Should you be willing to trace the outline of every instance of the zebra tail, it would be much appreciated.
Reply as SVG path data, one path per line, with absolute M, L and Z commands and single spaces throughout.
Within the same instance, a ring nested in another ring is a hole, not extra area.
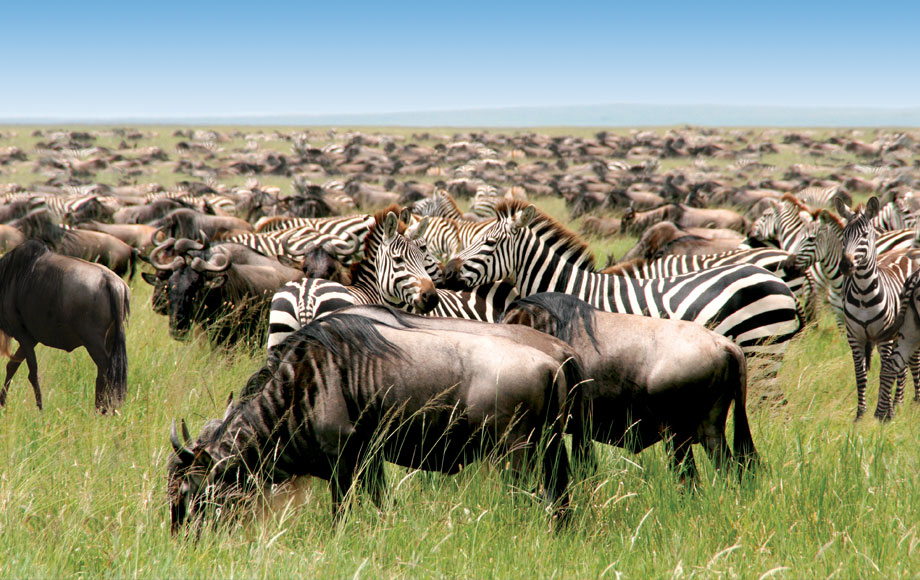
M 745 469 L 756 467 L 760 462 L 759 457 L 754 444 L 746 410 L 747 388 L 747 371 L 746 362 L 743 355 L 740 351 L 734 356 L 733 375 L 729 379 L 738 385 L 734 400 L 734 430 L 733 453 L 739 465 L 739 476 L 743 474 Z

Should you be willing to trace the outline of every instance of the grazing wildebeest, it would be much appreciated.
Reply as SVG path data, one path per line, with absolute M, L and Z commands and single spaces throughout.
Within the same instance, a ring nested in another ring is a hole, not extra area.
M 724 209 L 704 209 L 690 207 L 684 204 L 673 203 L 655 209 L 643 212 L 638 212 L 632 207 L 625 213 L 622 219 L 622 227 L 625 232 L 635 235 L 640 235 L 651 226 L 662 221 L 670 221 L 682 228 L 691 227 L 707 227 L 731 229 L 741 232 L 747 231 L 749 224 L 748 220 L 736 212 Z
M 757 458 L 746 414 L 747 383 L 745 358 L 741 349 L 729 339 L 694 323 L 599 311 L 577 298 L 562 293 L 540 293 L 515 301 L 506 312 L 503 321 L 507 324 L 522 324 L 559 338 L 571 345 L 581 358 L 585 378 L 584 397 L 588 412 L 589 432 L 595 440 L 625 448 L 637 453 L 663 439 L 667 444 L 673 466 L 684 477 L 694 479 L 696 472 L 691 443 L 701 443 L 717 468 L 721 469 L 731 457 L 724 430 L 730 404 L 734 403 L 734 453 L 741 470 Z
M 728 238 L 704 236 L 699 233 L 692 233 L 681 229 L 671 222 L 660 222 L 647 229 L 632 248 L 623 256 L 622 260 L 628 260 L 636 258 L 642 258 L 653 260 L 665 255 L 675 254 L 696 255 L 713 254 L 737 249 L 743 238 L 740 236 Z
M 157 229 L 152 226 L 144 224 L 111 224 L 103 223 L 93 220 L 76 223 L 76 227 L 80 229 L 101 232 L 115 237 L 138 250 L 141 254 L 146 254 L 152 249 L 155 244 L 154 239 Z
M 101 232 L 63 228 L 54 222 L 50 213 L 45 209 L 39 209 L 11 223 L 27 237 L 39 240 L 47 245 L 50 249 L 59 254 L 83 259 L 90 262 L 97 262 L 109 268 L 120 276 L 128 274 L 129 280 L 133 278 L 136 266 L 137 251 L 127 244 L 111 235 Z
M 489 337 L 462 332 L 419 330 L 393 326 L 360 316 L 336 313 L 311 323 L 290 336 L 248 384 L 238 402 L 227 411 L 223 420 L 209 422 L 197 441 L 191 442 L 183 423 L 183 442 L 173 427 L 170 439 L 175 453 L 168 462 L 168 485 L 173 533 L 185 523 L 202 517 L 211 506 L 223 505 L 268 483 L 278 483 L 299 475 L 313 475 L 330 481 L 334 517 L 341 517 L 345 495 L 357 476 L 378 506 L 382 500 L 384 460 L 417 469 L 454 473 L 474 461 L 490 455 L 501 458 L 516 475 L 539 469 L 547 502 L 561 519 L 567 510 L 568 459 L 562 439 L 567 415 L 565 407 L 570 383 L 581 381 L 568 364 L 561 370 L 557 361 L 543 352 L 502 337 Z
M 7 366 L 7 374 L 0 396 L 0 406 L 4 405 L 11 380 L 22 361 L 26 361 L 38 408 L 43 408 L 34 348 L 38 343 L 69 352 L 84 345 L 97 367 L 95 402 L 96 409 L 104 413 L 112 411 L 124 402 L 126 396 L 127 362 L 124 326 L 129 313 L 130 292 L 125 282 L 105 267 L 53 253 L 41 242 L 29 240 L 15 248 L 0 260 L 0 353 L 9 356 L 9 344 L 11 337 L 19 342 L 19 346 Z

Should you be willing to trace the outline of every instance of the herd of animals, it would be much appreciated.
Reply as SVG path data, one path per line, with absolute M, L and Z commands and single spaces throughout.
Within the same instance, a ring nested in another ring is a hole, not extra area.
M 97 367 L 95 406 L 105 414 L 125 403 L 128 384 L 125 328 L 135 270 L 153 287 L 151 309 L 167 317 L 173 338 L 204 332 L 216 352 L 240 344 L 267 351 L 265 363 L 196 439 L 172 422 L 168 485 L 173 531 L 297 475 L 328 479 L 336 517 L 356 479 L 378 504 L 383 496 L 383 462 L 453 474 L 478 458 L 501 456 L 514 474 L 539 473 L 543 497 L 559 520 L 567 514 L 569 483 L 597 468 L 591 445 L 598 441 L 638 452 L 662 440 L 682 481 L 696 477 L 692 443 L 701 444 L 716 467 L 742 471 L 759 461 L 746 413 L 749 368 L 755 359 L 775 371 L 789 342 L 825 303 L 834 312 L 854 355 L 858 419 L 866 412 L 866 374 L 874 347 L 882 360 L 876 418 L 892 420 L 910 369 L 920 403 L 920 254 L 916 248 L 920 207 L 920 139 L 909 132 L 876 132 L 870 143 L 854 132 L 687 130 L 553 137 L 531 132 L 393 135 L 364 133 L 175 131 L 175 152 L 136 147 L 144 132 L 122 128 L 89 132 L 37 130 L 35 152 L 0 148 L 0 172 L 29 166 L 44 182 L 3 185 L 0 218 L 0 350 L 9 357 L 0 405 L 21 362 L 26 362 L 37 405 L 43 407 L 34 348 L 38 343 L 69 351 L 84 345 Z M 629 253 L 601 268 L 583 237 L 538 208 L 546 198 L 561 198 L 586 237 L 638 237 Z M 163 165 L 189 177 L 171 188 L 136 183 Z M 777 169 L 762 160 L 786 152 L 814 162 Z M 291 190 L 259 185 L 266 175 L 292 179 Z M 734 442 L 728 446 L 724 426 L 733 405 Z M 246 186 L 221 186 L 221 179 L 249 175 Z M 102 136 L 121 138 L 117 149 L 92 144 Z M 95 179 L 106 171 L 120 177 L 118 186 Z M 228 151 L 225 144 L 243 138 L 245 145 Z M 562 435 L 571 434 L 571 463 Z M 262 146 L 283 143 L 291 153 Z

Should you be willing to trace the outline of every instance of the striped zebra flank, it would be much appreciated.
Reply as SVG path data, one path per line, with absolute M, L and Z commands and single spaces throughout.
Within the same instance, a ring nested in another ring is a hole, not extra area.
M 447 282 L 474 287 L 478 285 L 504 279 L 512 280 L 523 298 L 539 292 L 561 292 L 576 296 L 600 310 L 693 321 L 732 339 L 749 355 L 758 354 L 781 355 L 790 339 L 802 328 L 797 300 L 791 290 L 780 278 L 758 266 L 744 264 L 720 267 L 681 276 L 646 280 L 603 274 L 594 271 L 594 259 L 584 242 L 557 222 L 531 205 L 509 199 L 498 206 L 498 216 L 476 241 L 445 268 Z

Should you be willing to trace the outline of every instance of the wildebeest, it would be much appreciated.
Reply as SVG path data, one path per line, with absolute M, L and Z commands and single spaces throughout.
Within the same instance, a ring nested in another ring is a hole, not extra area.
M 706 232 L 692 233 L 681 229 L 671 222 L 660 222 L 647 229 L 632 248 L 623 256 L 623 260 L 642 258 L 652 260 L 668 254 L 677 254 L 698 255 L 718 253 L 737 249 L 743 239 L 740 235 L 728 238 L 703 236 L 699 234 Z
M 379 505 L 383 491 L 383 464 L 385 460 L 413 468 L 452 473 L 487 455 L 499 457 L 518 475 L 537 467 L 548 502 L 562 518 L 567 506 L 568 460 L 562 440 L 568 382 L 581 380 L 542 351 L 499 337 L 488 337 L 461 332 L 416 330 L 396 327 L 356 315 L 334 313 L 293 333 L 250 381 L 238 403 L 229 408 L 223 420 L 209 422 L 199 439 L 192 444 L 183 425 L 183 442 L 173 427 L 170 439 L 175 452 L 168 463 L 168 488 L 174 534 L 186 522 L 203 516 L 209 506 L 220 505 L 268 483 L 279 483 L 297 475 L 312 475 L 329 480 L 334 516 L 341 517 L 344 496 L 357 476 Z
M 729 407 L 734 402 L 734 457 L 742 469 L 757 458 L 746 413 L 747 384 L 745 359 L 742 350 L 729 339 L 694 323 L 598 311 L 575 297 L 558 293 L 539 293 L 512 303 L 502 321 L 507 324 L 522 324 L 557 337 L 570 344 L 580 354 L 585 376 L 584 396 L 588 411 L 589 431 L 595 440 L 625 448 L 637 453 L 659 441 L 665 441 L 670 453 L 672 465 L 684 477 L 693 479 L 697 474 L 691 444 L 700 442 L 720 470 L 731 457 L 724 433 Z
M 228 344 L 242 340 L 261 345 L 264 339 L 271 297 L 282 284 L 304 277 L 301 271 L 281 265 L 276 259 L 269 258 L 238 244 L 219 244 L 206 248 L 200 243 L 188 239 L 176 241 L 173 249 L 181 245 L 181 249 L 167 261 L 157 247 L 151 254 L 151 263 L 157 268 L 159 281 L 145 275 L 145 280 L 153 284 L 155 294 L 159 284 L 166 280 L 161 291 L 165 296 L 159 306 L 164 307 L 170 319 L 170 334 L 177 339 L 185 338 L 194 323 L 205 327 L 213 344 Z
M 669 221 L 682 228 L 691 227 L 706 227 L 732 229 L 741 232 L 747 231 L 749 224 L 748 220 L 736 212 L 725 209 L 703 209 L 690 207 L 684 204 L 672 203 L 653 210 L 642 212 L 636 212 L 632 206 L 622 219 L 622 227 L 625 232 L 635 235 L 639 235 L 655 224 L 664 221 Z
M 163 234 L 163 239 L 170 237 L 194 239 L 204 241 L 219 239 L 253 231 L 252 225 L 242 219 L 230 216 L 219 216 L 206 214 L 190 209 L 176 209 L 163 217 L 150 223 Z
M 130 292 L 125 282 L 105 267 L 53 253 L 41 242 L 28 240 L 11 251 L 0 260 L 0 353 L 9 356 L 10 338 L 18 340 L 19 346 L 7 366 L 7 374 L 0 396 L 0 406 L 4 405 L 11 380 L 22 361 L 26 361 L 38 408 L 43 408 L 34 348 L 38 343 L 69 352 L 84 345 L 97 367 L 95 398 L 96 409 L 104 413 L 112 411 L 124 402 L 126 396 L 127 364 L 125 326 L 130 306 Z
M 119 239 L 106 233 L 76 229 L 65 229 L 54 222 L 50 213 L 44 209 L 38 209 L 17 220 L 11 224 L 19 229 L 28 238 L 40 240 L 56 253 L 103 264 L 120 276 L 127 274 L 129 278 L 133 278 L 136 266 L 137 251 Z

